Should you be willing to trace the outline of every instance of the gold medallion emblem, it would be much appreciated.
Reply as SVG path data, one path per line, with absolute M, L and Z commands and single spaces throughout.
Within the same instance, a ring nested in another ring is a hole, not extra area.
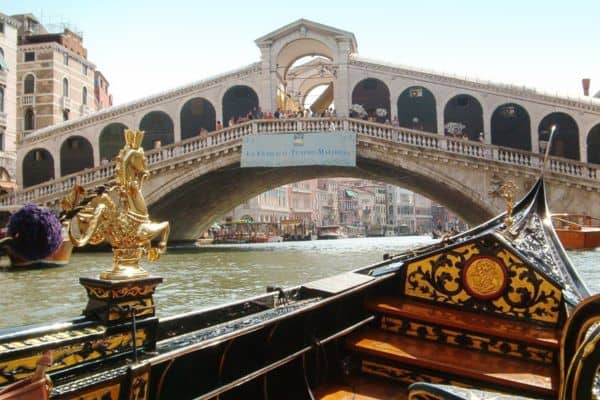
M 506 269 L 498 258 L 486 256 L 479 256 L 471 259 L 463 271 L 463 283 L 468 293 L 477 298 L 484 299 L 494 299 L 500 296 L 506 286 L 507 280 L 507 276 Z

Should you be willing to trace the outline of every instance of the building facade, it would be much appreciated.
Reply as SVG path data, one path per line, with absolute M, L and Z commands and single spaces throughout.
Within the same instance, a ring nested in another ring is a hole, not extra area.
M 18 34 L 17 95 L 20 100 L 17 115 L 17 129 L 19 134 L 25 136 L 35 130 L 87 115 L 97 110 L 95 99 L 95 65 L 87 59 L 87 50 L 83 45 L 82 36 L 66 28 L 60 33 L 49 32 L 31 13 L 12 16 L 21 23 Z
M 12 189 L 15 185 L 16 155 L 17 115 L 17 55 L 18 51 L 17 40 L 17 34 L 20 23 L 15 19 L 4 14 L 0 13 L 0 192 L 5 192 Z

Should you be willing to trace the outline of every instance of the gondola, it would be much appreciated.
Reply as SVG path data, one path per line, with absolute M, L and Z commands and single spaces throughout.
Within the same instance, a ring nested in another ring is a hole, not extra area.
M 592 296 L 572 265 L 554 231 L 546 200 L 544 178 L 540 178 L 522 200 L 499 216 L 479 226 L 431 245 L 384 257 L 382 261 L 350 272 L 288 288 L 269 287 L 265 294 L 224 305 L 160 319 L 155 316 L 153 294 L 163 279 L 153 275 L 121 280 L 80 278 L 89 298 L 82 316 L 69 321 L 0 330 L 0 386 L 31 377 L 37 361 L 49 350 L 54 358 L 47 371 L 54 384 L 49 397 L 53 399 L 151 400 L 170 399 L 408 399 L 412 400 L 498 398 L 593 399 L 595 376 L 600 364 L 600 327 L 600 295 Z

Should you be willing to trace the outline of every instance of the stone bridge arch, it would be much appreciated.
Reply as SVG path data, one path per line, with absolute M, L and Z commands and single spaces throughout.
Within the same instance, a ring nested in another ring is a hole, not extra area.
M 152 217 L 158 220 L 170 220 L 172 225 L 172 237 L 174 241 L 192 240 L 220 216 L 244 201 L 266 191 L 285 184 L 318 177 L 352 177 L 380 181 L 396 185 L 419 193 L 447 207 L 470 223 L 478 223 L 494 215 L 496 211 L 490 199 L 472 189 L 477 186 L 462 174 L 456 174 L 457 169 L 469 171 L 473 167 L 450 162 L 437 169 L 438 162 L 423 163 L 423 154 L 417 152 L 408 156 L 402 156 L 391 148 L 390 143 L 370 138 L 357 147 L 357 166 L 352 168 L 320 166 L 269 168 L 240 168 L 240 148 L 198 164 L 189 165 L 155 175 L 144 188 Z M 472 177 L 474 182 L 482 177 Z

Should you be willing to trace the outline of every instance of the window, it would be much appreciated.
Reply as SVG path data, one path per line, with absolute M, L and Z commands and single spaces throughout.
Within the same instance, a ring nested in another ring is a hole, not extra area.
M 8 70 L 3 49 L 1 47 L 0 50 L 0 70 Z
M 88 75 L 88 66 L 84 64 L 82 64 L 82 74 L 86 76 Z
M 33 130 L 35 126 L 34 121 L 34 113 L 32 109 L 28 109 L 25 113 L 24 122 L 24 130 L 26 131 Z
M 69 111 L 67 110 L 63 110 L 63 121 L 67 121 L 69 118 Z
M 63 56 L 63 59 L 64 65 L 68 65 L 69 63 L 69 56 L 66 52 Z
M 65 97 L 69 97 L 69 83 L 67 78 L 63 78 L 63 96 Z
M 84 87 L 82 89 L 82 103 L 83 105 L 87 105 L 87 89 L 88 88 Z
M 26 62 L 30 62 L 35 61 L 35 52 L 25 52 L 24 57 L 24 61 Z
M 4 33 L 5 31 L 4 27 L 4 23 L 0 22 L 0 33 Z
M 1 131 L 0 134 L 0 151 L 4 151 L 5 150 L 4 141 L 4 131 Z
M 0 89 L 0 112 L 4 112 L 4 90 L 1 86 Z
M 35 78 L 34 76 L 30 74 L 25 77 L 24 84 L 24 94 L 33 94 L 35 91 Z

